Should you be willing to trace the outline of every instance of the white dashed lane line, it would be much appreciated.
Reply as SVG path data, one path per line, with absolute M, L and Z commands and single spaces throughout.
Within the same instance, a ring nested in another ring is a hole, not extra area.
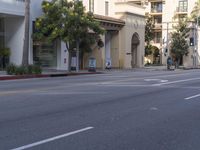
M 57 140 L 70 136 L 76 134 L 90 130 L 94 128 L 95 127 L 88 127 L 78 130 L 67 133 L 60 135 L 50 138 L 40 141 L 30 144 L 22 146 L 17 148 L 11 149 L 12 150 L 23 150 L 37 146 L 47 143 Z
M 192 96 L 185 98 L 185 100 L 187 100 L 194 99 L 200 97 L 200 94 Z

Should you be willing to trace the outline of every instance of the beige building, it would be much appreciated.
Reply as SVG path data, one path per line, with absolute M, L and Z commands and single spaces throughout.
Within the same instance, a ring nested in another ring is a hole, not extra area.
M 94 13 L 96 20 L 100 21 L 102 27 L 104 27 L 106 31 L 105 35 L 101 36 L 104 42 L 104 47 L 100 49 L 96 48 L 91 54 L 85 54 L 84 59 L 84 68 L 87 68 L 88 64 L 88 58 L 92 57 L 96 58 L 96 62 L 97 68 L 106 68 L 106 63 L 110 62 L 112 68 L 126 68 L 143 67 L 144 63 L 144 44 L 145 14 L 144 7 L 140 5 L 136 4 L 131 0 L 83 0 L 83 3 L 87 11 L 90 11 Z
M 171 39 L 170 34 L 173 30 L 172 26 L 176 24 L 177 22 L 174 18 L 175 14 L 178 18 L 182 18 L 186 16 L 190 16 L 191 12 L 195 5 L 196 0 L 146 0 L 145 6 L 146 10 L 145 9 L 146 14 L 150 14 L 153 18 L 155 24 L 154 33 L 154 39 L 152 42 L 160 51 L 160 63 L 162 64 L 166 64 L 166 60 L 169 55 L 171 55 L 170 52 L 170 43 Z M 188 41 L 189 44 L 190 38 L 194 38 L 194 39 L 198 45 L 190 46 L 188 56 L 184 56 L 182 59 L 181 64 L 182 65 L 186 67 L 190 67 L 199 65 L 199 52 L 198 48 L 199 42 L 197 42 L 199 38 L 197 38 L 196 30 L 196 26 L 193 22 L 188 22 L 190 29 L 191 27 L 191 32 Z M 151 57 L 150 60 L 153 63 L 154 58 Z

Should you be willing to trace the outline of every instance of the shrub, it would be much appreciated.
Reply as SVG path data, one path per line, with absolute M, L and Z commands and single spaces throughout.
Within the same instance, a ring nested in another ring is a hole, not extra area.
M 30 65 L 26 68 L 28 68 L 28 74 L 41 74 L 42 72 L 42 70 L 40 66 L 34 65 Z
M 0 56 L 3 57 L 9 57 L 11 53 L 9 48 L 2 48 L 4 49 L 0 49 Z
M 18 66 L 16 70 L 15 75 L 21 75 L 28 74 L 28 70 L 27 67 L 23 66 Z
M 12 75 L 15 74 L 16 70 L 17 70 L 17 66 L 13 64 L 11 64 L 7 66 L 6 71 L 8 75 Z
M 6 72 L 7 70 L 7 74 L 12 75 L 28 75 L 37 74 L 41 74 L 42 72 L 42 70 L 40 66 L 33 65 L 23 66 L 17 66 L 13 64 L 11 64 L 7 67 Z
M 41 74 L 42 72 L 42 68 L 40 66 L 34 65 L 33 68 L 33 73 L 36 74 Z

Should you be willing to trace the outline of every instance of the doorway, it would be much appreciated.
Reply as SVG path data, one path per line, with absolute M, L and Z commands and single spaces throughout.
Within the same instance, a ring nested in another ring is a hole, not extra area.
M 132 56 L 131 63 L 132 68 L 138 67 L 138 59 L 137 61 L 138 57 L 137 59 L 138 49 L 138 47 L 140 43 L 139 37 L 138 33 L 134 33 L 132 37 L 131 46 L 131 52 Z

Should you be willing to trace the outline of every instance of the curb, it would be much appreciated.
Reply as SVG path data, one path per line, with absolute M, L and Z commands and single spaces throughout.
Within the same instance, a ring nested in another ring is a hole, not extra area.
M 74 76 L 83 75 L 98 74 L 104 74 L 101 72 L 84 72 L 82 73 L 69 73 L 53 74 L 49 74 L 33 75 L 20 75 L 8 76 L 4 76 L 0 77 L 0 81 L 5 80 L 12 80 L 25 79 L 40 78 L 55 77 L 59 77 Z

